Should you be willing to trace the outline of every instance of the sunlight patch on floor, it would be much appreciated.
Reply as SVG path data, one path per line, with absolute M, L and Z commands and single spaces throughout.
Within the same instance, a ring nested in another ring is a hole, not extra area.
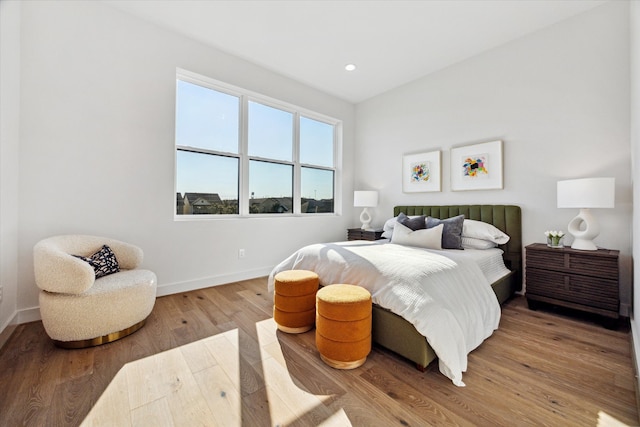
M 271 415 L 271 425 L 288 425 L 312 411 L 332 396 L 328 395 L 315 395 L 300 389 L 294 382 L 290 375 L 276 335 L 277 327 L 273 319 L 268 319 L 257 324 L 258 337 L 262 353 L 262 361 Z M 322 425 L 351 426 L 349 420 L 342 409 L 325 420 Z
M 238 329 L 234 329 L 214 336 L 126 364 L 116 375 L 83 422 L 81 426 L 137 426 L 141 425 L 170 426 L 215 425 L 229 427 L 242 425 L 241 391 Z M 332 397 L 313 394 L 301 389 L 291 377 L 276 334 L 277 328 L 272 318 L 256 323 L 262 366 L 272 425 L 289 425 Z M 351 426 L 350 420 L 342 409 L 323 420 L 322 426 Z
M 616 419 L 603 411 L 599 411 L 598 416 L 597 427 L 628 427 L 628 425 Z

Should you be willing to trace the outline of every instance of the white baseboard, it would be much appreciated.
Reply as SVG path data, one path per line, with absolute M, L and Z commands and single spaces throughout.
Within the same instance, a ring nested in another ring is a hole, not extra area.
M 19 324 L 28 323 L 28 322 L 41 320 L 40 314 L 39 307 L 34 307 L 32 308 L 24 309 L 16 311 L 4 324 L 0 326 L 0 349 L 4 345 L 15 329 Z
M 272 267 L 266 267 L 227 275 L 214 276 L 183 282 L 161 285 L 158 286 L 156 295 L 159 297 L 184 292 L 246 280 L 266 276 L 270 274 Z M 11 326 L 41 320 L 40 312 L 38 306 L 19 310 L 0 328 L 0 334 Z
M 38 306 L 30 308 L 24 309 L 19 310 L 17 314 L 16 323 L 19 324 L 31 322 L 36 321 L 42 320 L 41 319 L 40 311 Z
M 8 326 L 17 324 L 16 320 L 17 314 L 17 312 L 14 312 L 7 320 L 4 324 L 0 325 L 0 333 L 2 333 Z
M 157 287 L 157 295 L 158 297 L 210 287 L 261 277 L 268 276 L 274 267 L 265 267 L 263 268 L 257 269 L 226 275 L 214 276 L 183 282 L 162 285 Z
M 17 315 L 17 312 L 14 312 L 4 324 L 0 326 L 0 347 L 1 349 L 11 335 L 13 331 L 17 325 L 16 319 Z

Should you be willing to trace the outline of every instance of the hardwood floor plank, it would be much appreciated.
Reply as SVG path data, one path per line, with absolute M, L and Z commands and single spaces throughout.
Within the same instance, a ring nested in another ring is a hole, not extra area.
M 205 342 L 212 338 L 206 338 L 208 339 L 199 340 L 195 342 L 181 346 L 179 348 L 192 373 L 197 373 L 203 370 L 216 366 L 218 363 L 211 353 L 207 349 Z
M 628 324 L 611 332 L 590 319 L 575 318 L 550 310 L 530 311 L 523 297 L 514 298 L 503 306 L 500 328 L 469 356 L 468 370 L 464 375 L 465 387 L 456 387 L 438 371 L 437 362 L 422 373 L 401 357 L 375 345 L 364 366 L 351 370 L 332 369 L 321 360 L 315 345 L 315 330 L 300 334 L 281 333 L 272 318 L 272 297 L 266 292 L 266 277 L 158 298 L 145 326 L 130 336 L 110 344 L 83 350 L 65 350 L 54 347 L 39 321 L 17 326 L 0 351 L 0 387 L 11 392 L 0 393 L 0 426 L 152 425 L 288 426 L 381 426 L 468 425 L 493 426 L 550 425 L 554 426 L 639 425 Z
M 470 426 L 475 425 L 454 412 L 426 398 L 424 391 L 415 389 L 409 385 L 395 377 L 389 374 L 379 365 L 368 369 L 363 373 L 361 377 L 377 388 L 383 391 L 397 403 L 410 407 L 414 413 L 422 419 L 428 419 L 431 425 L 447 425 Z
M 91 408 L 89 416 L 83 420 L 82 427 L 102 427 L 115 426 L 128 427 L 132 426 L 132 419 L 135 419 L 134 411 L 125 411 L 120 408 L 130 408 L 128 385 L 125 372 L 121 370 L 116 375 L 97 401 L 95 405 Z
M 234 382 L 231 380 L 220 366 L 216 365 L 197 372 L 194 375 L 199 387 L 212 414 L 216 425 L 233 427 L 234 426 L 241 426 L 241 406 L 242 400 L 240 392 L 235 386 Z
M 45 425 L 52 426 L 64 426 L 78 424 L 90 410 L 97 400 L 96 396 L 91 392 L 90 377 L 81 377 L 64 381 L 56 387 L 53 394 L 53 398 L 47 414 L 47 420 Z
M 1 368 L 8 378 L 5 387 L 0 388 L 11 392 L 0 392 L 0 414 L 6 414 L 7 423 L 41 425 L 45 423 L 57 388 L 65 380 L 61 375 L 66 359 L 65 355 L 59 353 L 48 338 L 40 322 L 35 322 L 30 324 L 20 325 L 16 330 L 17 346 L 7 347 L 11 349 L 2 355 L 10 358 L 4 363 L 0 363 Z
M 131 412 L 131 424 L 137 426 L 147 425 L 157 427 L 175 427 L 176 425 L 173 420 L 169 404 L 166 398 L 161 398 L 134 409 Z
M 268 427 L 272 425 L 271 420 L 272 418 L 283 418 L 282 414 L 276 414 L 275 410 L 271 410 L 271 406 L 267 396 L 266 387 L 264 387 L 251 394 L 243 396 L 242 397 L 241 409 L 242 425 L 245 426 Z M 285 406 L 283 405 L 275 405 L 276 409 Z

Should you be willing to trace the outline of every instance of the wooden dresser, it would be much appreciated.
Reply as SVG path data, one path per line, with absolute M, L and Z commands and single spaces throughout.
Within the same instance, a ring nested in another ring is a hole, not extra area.
M 351 241 L 352 240 L 369 240 L 371 241 L 380 239 L 383 232 L 383 230 L 364 230 L 360 228 L 352 228 L 347 230 L 347 240 Z
M 526 297 L 530 308 L 535 309 L 540 302 L 579 310 L 603 316 L 605 326 L 612 327 L 619 316 L 619 250 L 600 249 L 593 251 L 576 250 L 569 248 L 551 248 L 544 244 L 538 243 L 526 246 Z

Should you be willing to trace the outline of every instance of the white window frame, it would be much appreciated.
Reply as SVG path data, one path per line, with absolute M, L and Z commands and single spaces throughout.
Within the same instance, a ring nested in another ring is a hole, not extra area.
M 174 201 L 174 219 L 182 221 L 239 218 L 280 218 L 290 216 L 330 216 L 341 215 L 342 209 L 341 199 L 342 161 L 342 134 L 343 126 L 340 120 L 291 104 L 270 97 L 235 86 L 186 70 L 178 68 L 176 72 L 176 79 L 198 85 L 239 98 L 240 102 L 239 123 L 239 142 L 238 153 L 232 153 L 178 145 L 174 136 L 174 189 L 172 197 Z M 177 215 L 177 154 L 179 149 L 221 156 L 239 158 L 239 185 L 238 194 L 239 214 L 215 214 Z M 288 112 L 293 114 L 293 161 L 284 161 L 248 155 L 248 105 L 250 101 Z M 293 213 L 250 214 L 249 164 L 251 160 L 264 161 L 270 163 L 288 165 L 293 165 Z M 299 159 L 300 149 L 300 132 L 299 125 L 301 116 L 331 125 L 334 129 L 333 142 L 333 167 L 328 167 L 305 163 L 301 163 Z M 334 175 L 333 192 L 334 201 L 333 212 L 317 213 L 301 213 L 301 171 L 303 167 L 332 171 Z

